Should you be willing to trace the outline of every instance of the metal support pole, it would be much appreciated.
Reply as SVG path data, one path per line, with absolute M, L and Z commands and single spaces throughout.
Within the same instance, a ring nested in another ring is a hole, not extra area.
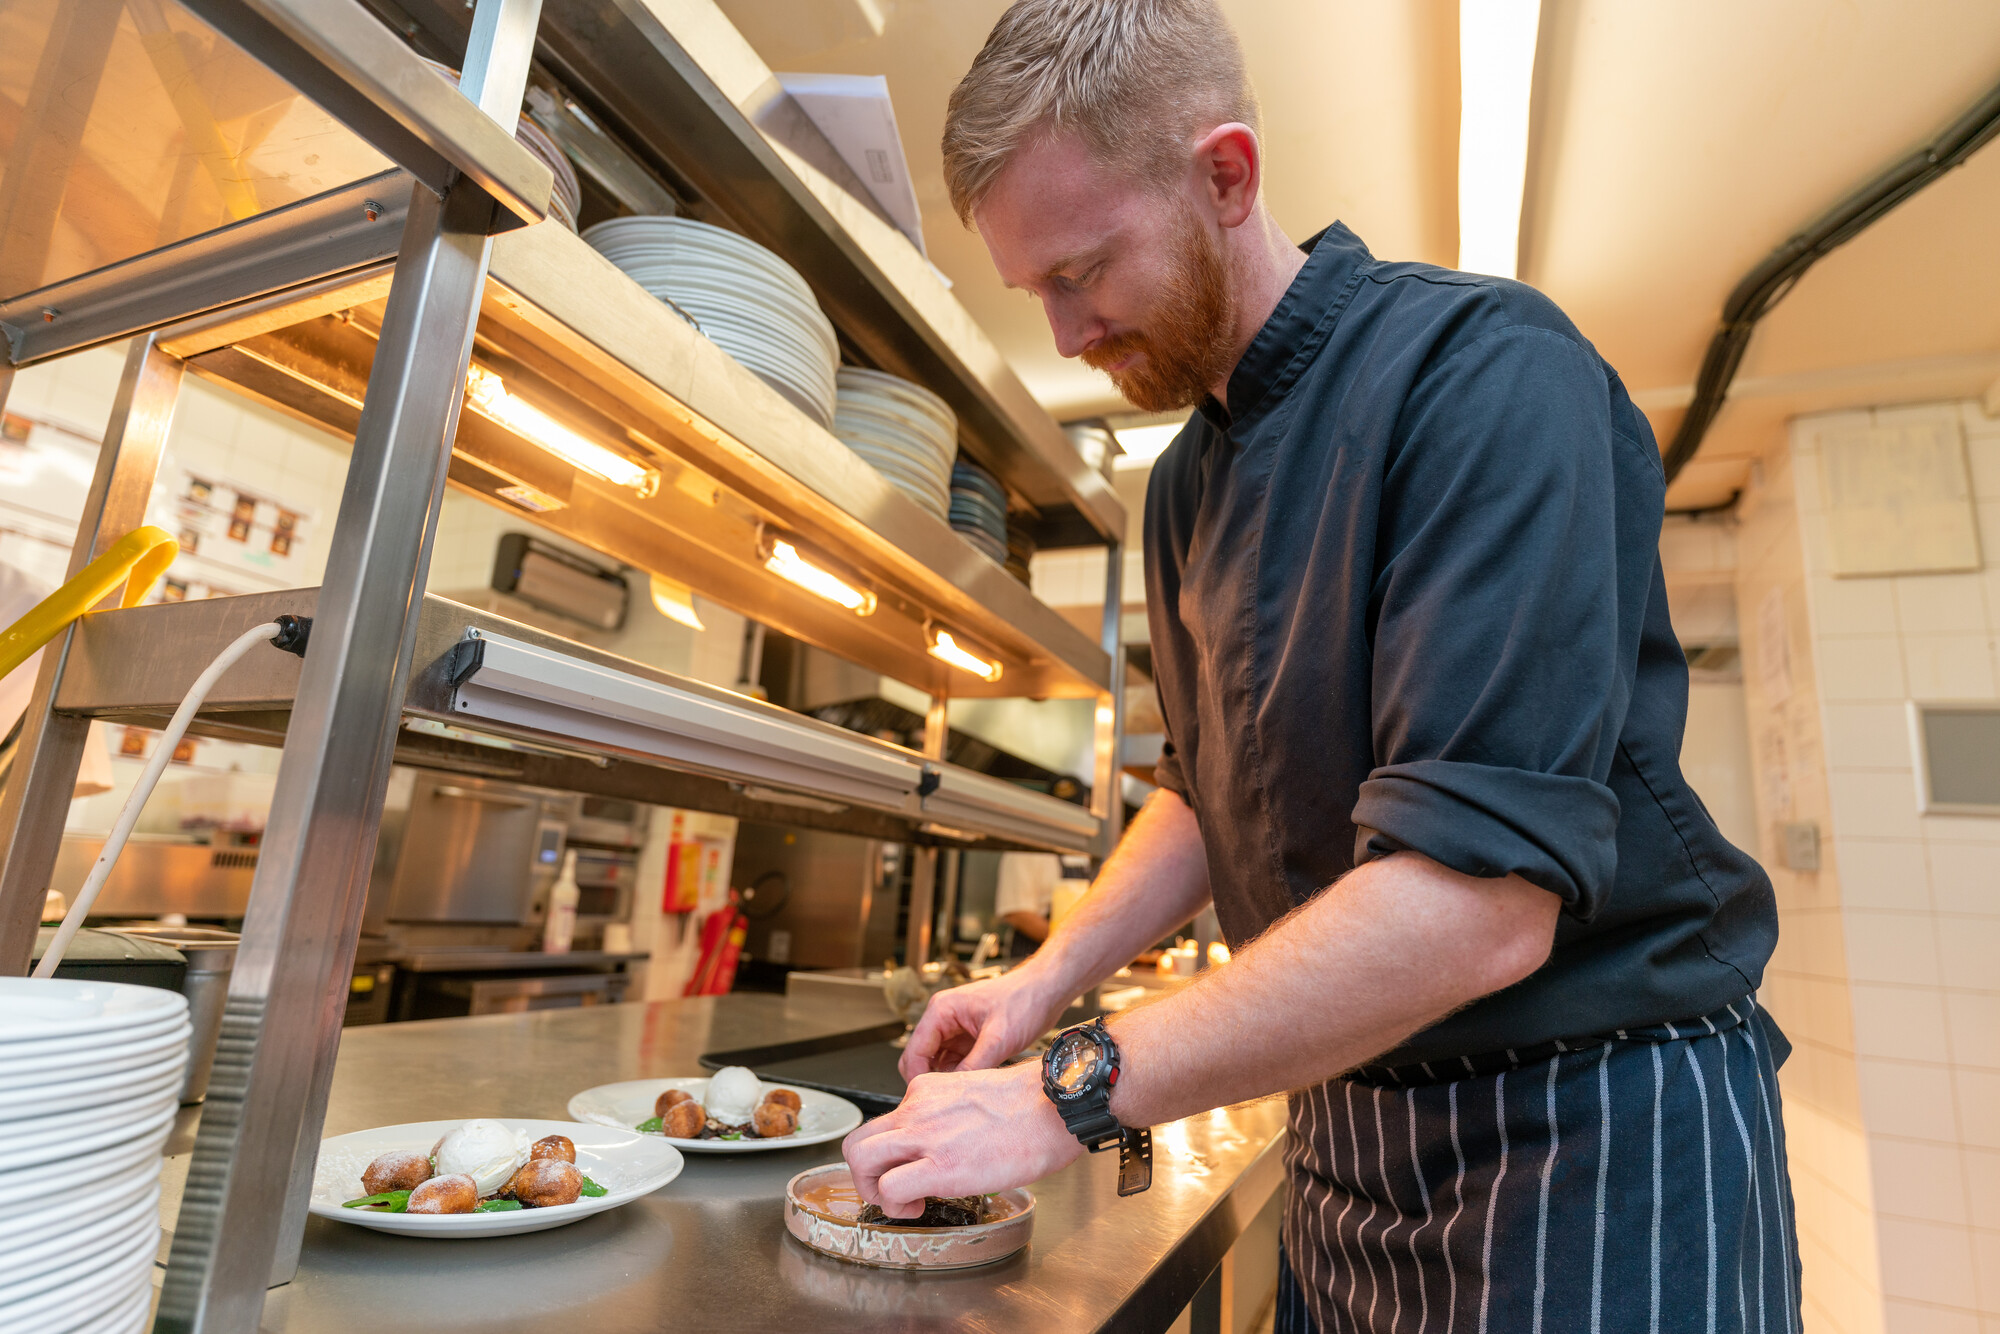
M 56 714 L 51 706 L 66 667 L 73 629 L 52 640 L 42 653 L 36 690 L 24 716 L 15 759 L 0 796 L 0 975 L 19 976 L 27 972 L 89 728 L 89 720 Z M 143 523 L 182 380 L 183 364 L 143 337 L 132 341 L 66 572 L 72 577 L 125 533 Z M 0 380 L 0 392 L 13 377 L 10 369 Z
M 940 851 L 935 847 L 913 846 L 911 899 L 906 927 L 905 964 L 920 970 L 931 959 Z M 932 697 L 926 715 L 923 748 L 925 758 L 941 762 L 945 759 L 948 735 L 948 692 L 942 686 Z
M 1218 1264 L 1199 1287 L 1188 1308 L 1190 1334 L 1221 1334 L 1223 1327 L 1222 1297 L 1223 1285 L 1222 1265 Z
M 943 852 L 939 873 L 940 895 L 940 907 L 937 917 L 939 923 L 936 952 L 947 961 L 956 958 L 956 919 L 958 910 L 963 862 L 962 849 L 952 848 Z
M 339 510 L 309 654 L 302 670 L 207 1097 L 154 1328 L 172 1334 L 249 1334 L 258 1327 L 267 1284 L 287 1281 L 295 1272 L 365 893 L 411 661 L 416 624 L 490 251 L 491 200 L 463 179 L 441 200 L 420 189 L 413 197 Z M 509 39 L 477 61 L 486 81 L 465 93 L 512 116 L 524 88 L 539 0 L 480 0 L 521 14 L 487 25 Z
M 1125 657 L 1122 642 L 1123 588 L 1123 547 L 1117 542 L 1106 547 L 1107 570 L 1100 642 L 1111 659 L 1111 690 L 1099 696 L 1095 720 L 1095 761 L 1092 809 L 1101 822 L 1097 856 L 1108 857 L 1121 838 L 1124 807 L 1122 792 L 1122 758 L 1124 715 Z

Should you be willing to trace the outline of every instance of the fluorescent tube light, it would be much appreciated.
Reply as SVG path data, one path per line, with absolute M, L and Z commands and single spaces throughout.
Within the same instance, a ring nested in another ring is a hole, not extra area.
M 764 566 L 772 572 L 819 596 L 864 616 L 872 614 L 877 606 L 876 596 L 871 592 L 854 587 L 832 573 L 814 564 L 801 555 L 792 543 L 783 539 L 772 538 Z
M 653 573 L 650 577 L 651 598 L 656 609 L 667 618 L 697 631 L 705 630 L 692 601 L 692 590 L 688 585 Z
M 1520 222 L 1529 134 L 1533 71 L 1541 0 L 1460 0 L 1461 131 L 1459 149 L 1459 269 L 1509 278 L 1516 277 Z
M 1114 470 L 1122 471 L 1150 466 L 1167 448 L 1183 429 L 1183 421 L 1160 424 L 1118 428 L 1114 432 L 1123 452 L 1114 459 Z
M 935 631 L 928 650 L 930 655 L 990 682 L 999 680 L 1004 667 L 998 662 L 984 660 L 960 646 L 949 632 L 940 629 Z
M 649 496 L 658 488 L 658 472 L 587 439 L 506 390 L 502 377 L 476 365 L 468 368 L 465 404 L 478 414 L 590 474 Z

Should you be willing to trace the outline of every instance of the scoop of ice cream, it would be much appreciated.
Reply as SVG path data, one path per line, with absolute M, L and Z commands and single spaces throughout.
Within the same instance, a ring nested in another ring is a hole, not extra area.
M 473 1179 L 480 1197 L 487 1197 L 497 1191 L 529 1157 L 530 1145 L 526 1135 L 509 1129 L 493 1120 L 476 1119 L 462 1124 L 445 1135 L 438 1143 L 434 1156 L 437 1175 L 463 1174 Z
M 740 1125 L 751 1121 L 764 1090 L 756 1076 L 747 1067 L 736 1066 L 719 1069 L 710 1080 L 703 1102 L 709 1117 L 725 1125 Z

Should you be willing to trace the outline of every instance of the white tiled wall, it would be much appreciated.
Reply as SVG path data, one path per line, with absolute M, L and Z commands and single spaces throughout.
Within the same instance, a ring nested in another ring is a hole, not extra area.
M 1765 995 L 1805 1057 L 1783 1072 L 1806 1259 L 1810 1330 L 2000 1331 L 2000 820 L 1918 814 L 1907 702 L 2000 697 L 2000 425 L 1971 402 L 1882 409 L 1873 418 L 1955 418 L 1965 430 L 1986 565 L 1980 572 L 1834 580 L 1829 574 L 1818 446 L 1827 426 L 1866 423 L 1871 413 L 1827 414 L 1794 422 L 1785 454 L 1765 461 L 1765 483 L 1746 498 L 1746 533 L 1757 530 L 1757 557 L 1746 559 L 1739 590 L 1747 607 L 1773 587 L 1786 589 L 1795 696 L 1780 706 L 1760 696 L 1754 665 L 1749 675 L 1751 728 L 1766 843 L 1777 820 L 1818 819 L 1826 839 L 1820 873 L 1776 871 L 1785 932 Z M 1747 661 L 1757 661 L 1759 626 L 1745 623 Z

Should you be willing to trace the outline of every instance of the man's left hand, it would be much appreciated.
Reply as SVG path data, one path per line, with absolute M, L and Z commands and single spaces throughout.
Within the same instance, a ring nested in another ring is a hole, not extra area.
M 849 1135 L 842 1148 L 860 1196 L 892 1217 L 907 1218 L 921 1214 L 926 1196 L 947 1197 L 990 1193 L 1035 1181 L 1069 1164 L 1084 1152 L 1042 1090 L 1040 1063 L 1030 1061 L 998 1069 L 922 1074 L 910 1082 L 904 1099 L 895 1111 L 864 1124 Z

